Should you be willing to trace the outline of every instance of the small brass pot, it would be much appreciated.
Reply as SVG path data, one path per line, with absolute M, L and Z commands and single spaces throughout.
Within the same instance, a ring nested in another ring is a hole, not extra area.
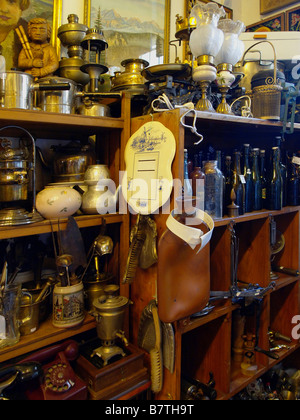
M 142 71 L 150 64 L 146 61 L 141 59 L 129 59 L 122 62 L 121 64 L 125 69 L 124 73 L 117 72 L 110 82 L 112 82 L 112 86 L 111 90 L 114 91 L 126 90 L 135 95 L 140 95 L 144 94 L 144 87 L 146 80 L 142 75 Z

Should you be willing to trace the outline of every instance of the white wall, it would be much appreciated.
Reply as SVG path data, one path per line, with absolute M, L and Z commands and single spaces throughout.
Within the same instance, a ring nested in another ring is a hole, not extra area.
M 234 19 L 238 19 L 243 21 L 247 26 L 265 19 L 294 7 L 300 6 L 300 2 L 296 2 L 287 7 L 282 8 L 277 11 L 268 14 L 262 15 L 260 13 L 260 0 L 232 0 L 233 8 L 235 12 Z
M 79 17 L 79 22 L 83 24 L 84 18 L 84 0 L 63 0 L 62 22 L 62 24 L 68 23 L 67 18 L 69 14 L 77 14 Z

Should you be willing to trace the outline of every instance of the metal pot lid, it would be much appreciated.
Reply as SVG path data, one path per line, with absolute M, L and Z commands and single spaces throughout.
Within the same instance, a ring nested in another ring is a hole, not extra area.
M 126 67 L 126 65 L 130 64 L 131 63 L 136 63 L 144 65 L 146 67 L 150 66 L 149 65 L 149 62 L 145 60 L 141 59 L 137 58 L 139 59 L 127 59 L 121 62 L 121 66 Z
M 54 76 L 50 76 L 48 77 L 47 77 L 39 79 L 38 84 L 44 84 L 42 85 L 51 84 L 59 84 L 68 83 L 74 86 L 75 87 L 77 87 L 77 82 L 76 84 L 73 80 L 65 78 Z
M 34 80 L 34 78 L 31 74 L 23 72 L 24 71 L 14 70 L 8 70 L 5 72 L 0 73 L 0 77 L 2 77 L 2 75 L 11 74 L 16 74 L 22 76 L 22 77 L 27 78 Z
M 94 300 L 93 304 L 95 308 L 101 311 L 112 311 L 118 309 L 118 310 L 123 309 L 128 305 L 129 301 L 129 299 L 125 297 L 121 296 L 108 296 L 104 295 Z
M 148 80 L 152 80 L 159 77 L 168 75 L 172 76 L 181 77 L 188 77 L 192 74 L 191 73 L 192 70 L 189 64 L 164 64 L 162 65 L 158 65 L 150 67 L 147 68 L 143 70 L 142 75 Z

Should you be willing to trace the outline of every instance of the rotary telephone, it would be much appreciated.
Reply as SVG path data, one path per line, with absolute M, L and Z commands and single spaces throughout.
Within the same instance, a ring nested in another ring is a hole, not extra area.
M 69 362 L 75 361 L 78 355 L 78 345 L 74 340 L 69 340 L 64 343 L 47 348 L 33 354 L 22 360 L 22 362 L 20 363 L 29 362 L 47 363 L 43 366 L 43 379 L 37 387 L 26 390 L 26 397 L 30 400 L 87 400 L 87 385 L 76 375 Z

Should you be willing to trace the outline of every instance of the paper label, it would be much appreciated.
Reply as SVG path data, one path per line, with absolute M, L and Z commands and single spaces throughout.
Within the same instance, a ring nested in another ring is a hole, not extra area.
M 6 324 L 5 317 L 1 315 L 0 318 L 0 339 L 2 340 L 6 339 Z
M 292 160 L 292 164 L 293 163 L 300 166 L 300 158 L 295 156 L 294 156 Z
M 244 175 L 239 175 L 241 183 L 244 184 L 246 184 L 246 181 Z

